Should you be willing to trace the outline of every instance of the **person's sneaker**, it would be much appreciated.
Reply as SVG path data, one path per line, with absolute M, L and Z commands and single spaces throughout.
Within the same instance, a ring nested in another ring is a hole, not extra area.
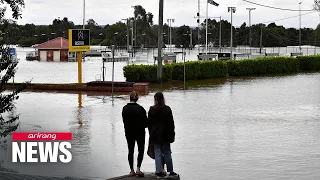
M 170 172 L 169 176 L 178 176 L 178 174 L 174 172 Z
M 160 173 L 156 173 L 154 174 L 158 177 L 156 178 L 161 178 L 165 177 L 163 173 L 161 171 Z

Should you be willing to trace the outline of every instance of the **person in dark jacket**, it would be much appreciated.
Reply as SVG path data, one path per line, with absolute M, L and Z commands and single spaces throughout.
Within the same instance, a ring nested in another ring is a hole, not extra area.
M 150 136 L 149 141 L 154 144 L 155 159 L 156 169 L 156 175 L 162 177 L 165 175 L 162 172 L 162 154 L 164 154 L 165 161 L 167 168 L 167 172 L 170 172 L 169 176 L 178 175 L 173 171 L 173 167 L 170 144 L 175 141 L 175 127 L 174 123 L 173 116 L 170 106 L 165 105 L 165 100 L 163 95 L 160 91 L 154 95 L 154 99 L 155 105 L 150 107 L 148 114 L 148 124 L 149 132 Z
M 145 146 L 145 128 L 147 128 L 147 114 L 145 109 L 137 103 L 139 96 L 137 92 L 133 91 L 130 95 L 130 103 L 129 103 L 123 107 L 122 114 L 125 132 L 126 140 L 127 138 L 128 152 L 128 159 L 130 167 L 131 172 L 130 172 L 129 176 L 133 176 L 137 175 L 143 178 L 144 174 L 141 170 L 140 170 L 143 159 Z M 138 148 L 137 168 L 136 173 L 133 168 L 134 158 L 134 152 L 135 142 L 137 142 Z

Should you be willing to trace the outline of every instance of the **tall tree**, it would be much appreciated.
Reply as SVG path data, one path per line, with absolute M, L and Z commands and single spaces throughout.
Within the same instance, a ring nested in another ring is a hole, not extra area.
M 25 88 L 26 83 L 18 89 L 12 92 L 8 93 L 4 93 L 7 89 L 3 86 L 15 75 L 16 69 L 18 63 L 10 54 L 11 52 L 9 48 L 3 46 L 4 42 L 4 38 L 2 36 L 0 39 L 0 50 L 1 54 L 0 63 L 0 73 L 4 75 L 0 79 L 0 137 L 5 137 L 7 136 L 18 128 L 18 122 L 19 116 L 14 114 L 15 104 L 13 102 L 19 98 L 18 94 Z M 14 19 L 18 19 L 21 16 L 20 11 L 21 11 L 20 7 L 24 6 L 24 0 L 6 0 L 0 2 L 3 4 L 9 4 L 13 13 L 12 15 Z M 0 21 L 3 22 L 6 9 L 2 8 L 0 11 Z

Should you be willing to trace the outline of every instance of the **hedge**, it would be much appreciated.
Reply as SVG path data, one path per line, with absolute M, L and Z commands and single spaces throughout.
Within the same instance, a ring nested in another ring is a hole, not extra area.
M 157 82 L 157 65 L 128 65 L 123 68 L 124 72 L 124 76 L 126 77 L 126 81 L 129 82 Z M 163 81 L 168 81 L 172 80 L 172 73 L 173 71 L 172 66 L 163 66 Z
M 206 79 L 211 78 L 221 77 L 225 77 L 227 73 L 227 67 L 225 63 L 221 61 L 203 61 L 199 62 L 186 62 L 186 80 Z M 128 65 L 123 68 L 124 72 L 124 76 L 126 77 L 126 81 L 131 82 L 157 82 L 157 65 Z M 175 63 L 173 64 L 163 66 L 163 81 L 178 80 L 183 80 L 184 78 L 183 74 L 184 74 L 184 63 Z
M 259 58 L 252 60 L 244 60 L 234 61 L 232 60 L 226 61 L 228 70 L 228 74 L 231 76 L 246 76 L 253 75 L 272 74 L 293 73 L 299 72 L 300 66 L 299 60 L 297 58 L 281 57 L 275 57 L 273 58 Z
M 299 60 L 300 64 L 300 66 L 301 70 L 305 71 L 310 70 L 320 70 L 320 55 L 315 55 L 313 56 L 301 56 L 297 58 Z
M 195 80 L 206 79 L 230 76 L 243 76 L 258 75 L 273 74 L 296 73 L 302 70 L 320 70 L 320 55 L 316 56 L 303 56 L 295 58 L 291 57 L 271 57 L 252 59 L 245 60 L 241 60 L 215 61 L 202 61 L 186 62 L 186 80 Z M 123 68 L 126 81 L 133 82 L 157 82 L 157 65 L 128 65 Z M 172 64 L 163 66 L 163 81 L 178 80 L 183 80 L 184 64 L 182 63 L 174 63 Z

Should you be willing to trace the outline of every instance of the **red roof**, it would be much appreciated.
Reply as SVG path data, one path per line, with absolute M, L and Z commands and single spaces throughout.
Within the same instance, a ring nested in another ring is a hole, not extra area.
M 69 44 L 68 40 L 62 37 L 58 37 L 56 38 L 51 40 L 38 45 L 34 48 L 38 49 L 69 49 Z

